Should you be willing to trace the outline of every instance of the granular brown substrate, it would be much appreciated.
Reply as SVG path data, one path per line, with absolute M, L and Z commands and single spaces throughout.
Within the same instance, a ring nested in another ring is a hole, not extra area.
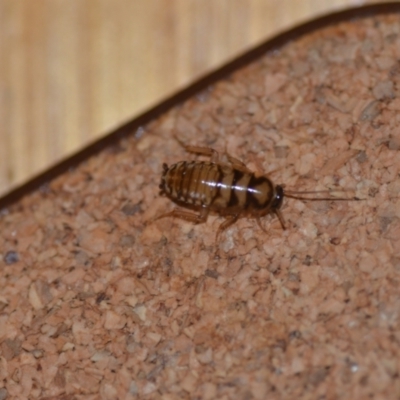
M 93 157 L 1 212 L 0 326 L 0 399 L 88 399 L 197 399 L 317 399 L 400 398 L 400 15 L 388 15 L 342 23 L 308 34 L 249 65 L 149 124 L 137 133 Z M 289 189 L 313 191 L 340 189 L 339 196 L 358 196 L 362 201 L 314 202 L 285 199 L 282 211 L 288 229 L 284 231 L 275 215 L 263 219 L 264 233 L 253 219 L 244 217 L 214 240 L 223 218 L 211 214 L 206 223 L 197 225 L 177 219 L 150 220 L 177 207 L 168 198 L 158 196 L 162 165 L 197 158 L 182 148 L 173 136 L 189 144 L 211 147 L 239 158 L 252 170 L 268 173 L 272 181 Z

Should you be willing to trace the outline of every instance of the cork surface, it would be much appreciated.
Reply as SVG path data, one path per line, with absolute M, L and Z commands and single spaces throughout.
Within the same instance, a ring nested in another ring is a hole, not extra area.
M 400 394 L 399 368 L 400 358 L 400 137 L 399 133 L 400 87 L 400 15 L 388 15 L 345 22 L 310 33 L 263 57 L 172 110 L 129 137 L 102 152 L 1 212 L 0 267 L 0 399 L 40 398 L 85 399 L 174 399 L 178 398 L 241 399 L 320 398 L 326 399 L 397 398 Z M 303 201 L 285 198 L 282 212 L 288 229 L 282 230 L 277 218 L 271 215 L 261 219 L 267 234 L 250 218 L 244 217 L 214 240 L 218 227 L 225 219 L 211 214 L 206 223 L 197 225 L 178 219 L 151 220 L 177 206 L 158 194 L 162 165 L 197 158 L 183 149 L 173 135 L 186 143 L 229 152 L 252 170 L 267 172 L 272 181 L 293 190 L 315 191 L 330 190 L 329 195 L 356 196 L 362 201 Z

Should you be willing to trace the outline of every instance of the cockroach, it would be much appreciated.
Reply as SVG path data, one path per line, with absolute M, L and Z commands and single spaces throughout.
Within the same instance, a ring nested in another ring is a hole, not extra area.
M 212 148 L 186 145 L 177 139 L 184 148 L 188 152 L 210 157 L 210 161 L 182 161 L 170 166 L 164 163 L 160 186 L 161 194 L 164 194 L 180 206 L 192 209 L 197 213 L 178 208 L 158 216 L 155 220 L 167 217 L 177 217 L 197 224 L 205 222 L 210 212 L 215 212 L 227 219 L 219 226 L 216 237 L 224 230 L 233 224 L 242 216 L 249 216 L 255 218 L 260 228 L 265 232 L 265 228 L 261 225 L 260 218 L 271 213 L 277 216 L 283 229 L 287 229 L 280 209 L 282 205 L 284 197 L 308 201 L 340 201 L 359 200 L 358 198 L 314 197 L 305 197 L 304 195 L 317 192 L 288 191 L 284 189 L 284 185 L 276 185 L 265 175 L 257 176 L 253 171 L 249 170 L 243 162 L 226 153 L 228 163 L 221 163 L 219 153 Z

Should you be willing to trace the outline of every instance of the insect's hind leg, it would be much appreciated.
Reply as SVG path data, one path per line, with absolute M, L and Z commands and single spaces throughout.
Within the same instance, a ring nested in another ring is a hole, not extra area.
M 205 207 L 201 209 L 199 214 L 198 214 L 177 208 L 169 212 L 163 214 L 155 218 L 153 221 L 159 220 L 159 219 L 167 217 L 174 217 L 186 220 L 187 221 L 197 224 L 202 223 L 206 221 L 209 211 L 209 209 Z
M 202 155 L 210 157 L 210 161 L 213 163 L 218 163 L 219 159 L 219 153 L 214 149 L 206 147 L 187 145 L 181 141 L 178 137 L 175 136 L 175 138 L 182 147 L 188 152 Z

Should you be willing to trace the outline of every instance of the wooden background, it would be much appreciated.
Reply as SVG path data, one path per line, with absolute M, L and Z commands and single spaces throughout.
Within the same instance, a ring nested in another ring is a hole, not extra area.
M 371 2 L 355 0 L 0 0 L 0 196 L 128 120 L 138 115 L 196 79 L 276 34 L 307 20 L 337 10 Z

